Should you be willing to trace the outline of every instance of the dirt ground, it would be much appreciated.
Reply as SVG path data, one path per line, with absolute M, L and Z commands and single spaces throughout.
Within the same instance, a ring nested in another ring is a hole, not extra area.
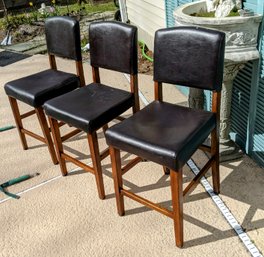
M 141 48 L 139 46 L 138 51 L 138 56 L 139 64 L 138 62 L 139 68 L 139 73 L 141 73 L 151 75 L 153 74 L 153 63 L 146 59 L 142 54 Z M 152 51 L 146 49 L 145 54 L 153 59 L 153 55 Z
M 148 75 L 153 75 L 153 63 L 145 58 L 142 53 L 142 49 L 139 45 L 138 50 L 138 69 L 139 73 L 145 74 Z M 152 58 L 153 58 L 153 54 L 152 51 L 146 49 L 145 54 L 148 56 Z M 84 60 L 90 59 L 89 58 L 89 52 L 86 52 L 82 54 Z

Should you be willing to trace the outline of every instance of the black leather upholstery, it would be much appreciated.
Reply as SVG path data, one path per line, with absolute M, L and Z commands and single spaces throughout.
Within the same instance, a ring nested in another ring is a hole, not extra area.
M 133 26 L 118 22 L 111 21 L 107 22 L 102 22 L 92 23 L 89 28 L 90 54 L 91 65 L 95 67 L 99 67 L 113 70 L 126 73 L 133 74 L 138 74 L 137 55 L 137 28 Z
M 156 32 L 155 36 L 154 53 L 154 79 L 155 81 L 187 86 L 204 89 L 221 91 L 223 64 L 224 55 L 218 53 L 223 53 L 225 48 L 224 33 L 218 33 L 218 31 L 210 30 L 202 28 L 188 27 L 177 27 L 175 28 L 163 29 Z M 223 44 L 219 45 L 219 41 L 223 42 Z M 204 33 L 198 33 L 202 31 Z
M 50 69 L 43 71 L 6 83 L 5 88 L 6 94 L 16 99 L 26 103 L 34 107 L 39 107 L 46 101 L 57 96 L 68 92 L 75 89 L 80 86 L 79 77 L 74 74 Z M 81 60 L 81 50 L 80 39 L 79 22 L 72 18 L 68 17 L 51 17 L 46 20 L 45 25 L 47 49 L 50 54 L 74 60 Z
M 187 107 L 183 107 L 161 101 L 155 101 L 133 116 L 110 128 L 106 132 L 106 137 L 107 143 L 115 148 L 123 150 L 160 164 L 176 171 L 180 169 L 192 155 L 197 148 L 208 136 L 213 129 L 217 127 L 216 114 L 201 110 L 193 110 Z M 225 34 L 221 32 L 217 32 L 200 28 L 190 27 L 179 27 L 170 29 L 162 29 L 156 32 L 155 36 L 154 55 L 154 80 L 158 82 L 176 83 L 187 86 L 220 91 L 222 86 Z
M 16 99 L 26 103 L 31 106 L 36 107 L 43 105 L 43 103 L 50 99 L 73 90 L 79 86 L 79 78 L 74 74 L 67 73 L 50 69 L 25 77 L 15 80 L 6 83 L 5 88 L 6 94 Z
M 51 100 L 45 103 L 44 107 L 46 114 L 58 120 L 64 121 L 65 123 L 70 124 L 77 128 L 79 128 L 86 132 L 91 132 L 95 131 L 128 109 L 133 105 L 134 99 L 132 93 L 117 89 L 112 88 L 102 84 L 92 83 L 92 84 Z
M 79 22 L 72 18 L 63 16 L 59 16 L 57 17 L 53 17 L 46 19 L 45 24 L 45 30 L 47 46 L 48 53 L 58 56 L 78 61 L 82 60 L 81 51 L 80 44 L 81 46 L 80 39 L 80 33 Z
M 116 125 L 106 131 L 106 139 L 108 144 L 127 152 L 132 153 L 144 158 L 172 169 L 177 170 L 181 168 L 195 151 L 200 144 L 204 141 L 215 126 L 216 117 L 213 113 L 200 110 L 195 110 L 163 102 L 155 101 L 150 104 L 132 117 L 127 119 Z
M 132 93 L 98 83 L 92 83 L 82 88 L 51 100 L 47 102 L 44 106 L 47 115 L 52 117 L 57 120 L 60 120 L 79 128 L 86 132 L 91 132 L 95 131 L 130 108 L 134 105 L 134 97 Z M 107 22 L 95 22 L 90 25 L 89 33 L 90 41 L 90 54 L 91 64 L 95 67 L 105 68 L 122 72 L 127 72 L 133 74 L 137 74 L 137 28 L 133 26 L 112 21 Z

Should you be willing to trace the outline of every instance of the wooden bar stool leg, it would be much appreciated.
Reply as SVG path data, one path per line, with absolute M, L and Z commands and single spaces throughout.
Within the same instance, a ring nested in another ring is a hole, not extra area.
M 219 143 L 217 139 L 217 134 L 216 129 L 214 129 L 211 134 L 211 154 L 215 156 L 215 159 L 212 165 L 212 170 L 213 188 L 215 193 L 218 194 L 220 193 L 220 182 L 219 165 Z
M 122 216 L 125 214 L 124 205 L 124 196 L 122 195 L 120 190 L 122 189 L 123 185 L 122 176 L 121 165 L 120 150 L 118 149 L 113 148 L 115 147 L 110 146 L 110 152 L 112 167 L 112 171 L 114 182 L 115 193 L 116 197 L 116 201 L 118 213 L 121 217 Z
M 103 132 L 105 136 L 105 132 L 108 128 L 108 124 L 105 124 L 103 127 Z
M 164 175 L 169 175 L 170 173 L 170 169 L 164 166 L 163 167 Z
M 63 146 L 61 138 L 61 136 L 59 128 L 59 122 L 56 120 L 50 117 L 49 116 L 49 121 L 51 129 L 53 136 L 55 146 L 57 153 L 58 158 L 61 170 L 62 175 L 65 176 L 68 174 L 66 165 L 66 161 L 65 160 L 62 156 L 63 150 Z
M 105 197 L 105 193 L 103 181 L 102 171 L 100 154 L 99 149 L 97 136 L 96 132 L 91 132 L 93 133 L 87 133 L 91 156 L 95 173 L 96 182 L 99 196 L 100 199 L 104 199 Z
M 53 143 L 50 132 L 46 118 L 46 117 L 42 108 L 42 107 L 38 108 L 35 108 L 36 113 L 42 130 L 47 145 L 53 162 L 54 164 L 58 164 L 58 162 L 56 154 Z
M 9 100 L 13 114 L 18 131 L 22 145 L 23 149 L 26 150 L 28 149 L 28 147 L 25 135 L 22 131 L 23 127 L 22 121 L 20 115 L 19 109 L 18 107 L 17 100 L 11 97 L 7 97 L 9 98 Z
M 173 216 L 176 246 L 178 247 L 182 247 L 183 245 L 183 200 L 182 179 L 182 171 L 181 169 L 177 171 L 171 170 L 170 171 L 171 186 L 172 200 Z

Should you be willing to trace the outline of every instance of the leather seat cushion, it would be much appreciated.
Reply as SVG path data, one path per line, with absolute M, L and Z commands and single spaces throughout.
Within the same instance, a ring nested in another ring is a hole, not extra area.
M 135 154 L 143 158 L 160 164 L 174 170 L 180 169 L 192 155 L 200 144 L 206 139 L 215 126 L 216 121 L 216 117 L 214 113 L 201 110 L 196 110 L 163 102 L 155 101 L 131 117 L 112 127 L 106 131 L 106 139 L 108 144 L 127 152 Z
M 79 77 L 74 74 L 49 69 L 32 75 L 8 82 L 5 87 L 6 94 L 16 99 L 26 103 L 34 107 L 38 107 L 43 105 L 46 101 L 62 94 L 66 93 L 75 89 L 79 86 Z
M 44 107 L 46 114 L 58 120 L 62 121 L 86 132 L 93 132 L 121 114 L 132 106 L 134 102 L 134 97 L 132 93 L 97 83 L 93 83 L 86 86 L 51 100 L 45 103 Z

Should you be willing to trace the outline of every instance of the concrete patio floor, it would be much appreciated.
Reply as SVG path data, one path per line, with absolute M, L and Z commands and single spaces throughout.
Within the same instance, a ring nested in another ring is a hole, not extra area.
M 251 254 L 228 223 L 202 185 L 198 185 L 192 194 L 184 199 L 184 246 L 181 250 L 175 247 L 172 220 L 154 211 L 148 209 L 128 199 L 125 199 L 126 216 L 119 217 L 116 210 L 110 160 L 106 158 L 103 162 L 103 169 L 106 194 L 106 200 L 98 199 L 94 176 L 83 171 L 72 164 L 68 164 L 68 169 L 73 171 L 66 177 L 61 176 L 59 166 L 52 164 L 47 148 L 34 139 L 28 137 L 29 149 L 23 152 L 16 129 L 0 132 L 0 184 L 19 176 L 38 172 L 40 175 L 10 187 L 9 192 L 18 193 L 22 197 L 18 200 L 11 199 L 0 193 L 0 224 L 1 230 L 0 243 L 0 257 L 57 256 L 106 256 L 110 257 L 123 256 L 229 256 L 263 256 L 259 253 Z M 241 160 L 222 163 L 220 168 L 221 180 L 221 199 L 234 216 L 260 252 L 264 253 L 264 199 L 263 194 L 264 170 L 245 155 Z M 125 185 L 141 194 L 165 206 L 170 206 L 170 193 L 169 180 L 160 167 L 150 162 L 143 162 L 125 175 Z M 3 86 L 6 82 L 44 69 L 48 67 L 48 57 L 40 54 L 0 68 L 0 127 L 14 125 L 12 113 Z M 81 159 L 91 162 L 85 134 L 80 134 L 68 141 L 66 148 Z M 151 76 L 139 74 L 139 88 L 145 100 L 141 102 L 141 109 L 147 101 L 153 101 L 153 82 Z M 102 69 L 102 82 L 121 88 L 129 88 L 127 77 Z M 172 85 L 164 92 L 165 100 L 186 104 L 186 98 Z M 74 71 L 74 65 L 70 65 L 68 61 L 60 59 L 57 66 L 69 71 Z M 85 62 L 84 69 L 87 84 L 92 81 L 90 65 Z M 187 165 L 184 170 L 184 185 L 194 176 Z M 199 167 L 205 157 L 203 153 L 197 152 L 193 158 Z M 24 126 L 39 129 L 36 120 L 30 118 Z M 101 150 L 105 147 L 103 133 L 99 133 Z M 122 161 L 126 161 L 130 156 L 125 154 Z M 27 106 L 21 105 L 22 109 L 27 110 Z M 206 178 L 210 181 L 210 175 Z

